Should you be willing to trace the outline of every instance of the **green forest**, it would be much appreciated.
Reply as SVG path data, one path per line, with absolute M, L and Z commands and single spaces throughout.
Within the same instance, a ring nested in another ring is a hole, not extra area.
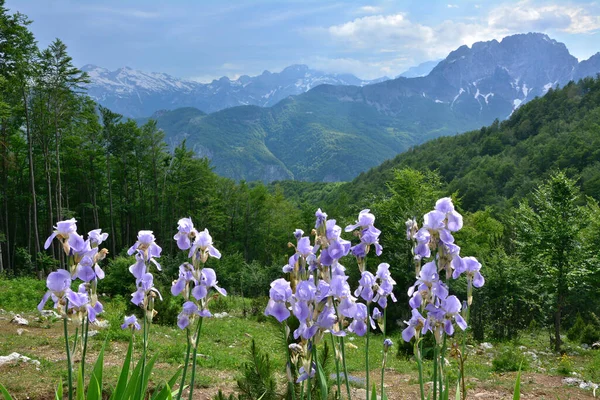
M 267 296 L 270 281 L 280 276 L 290 252 L 287 246 L 296 227 L 311 232 L 317 207 L 323 209 L 342 226 L 353 223 L 359 211 L 368 207 L 376 217 L 385 251 L 379 261 L 388 262 L 399 289 L 396 294 L 401 305 L 409 299 L 404 290 L 415 280 L 410 241 L 406 241 L 405 220 L 423 215 L 439 197 L 451 196 L 465 219 L 465 229 L 457 234 L 465 254 L 477 254 L 487 281 L 471 311 L 473 333 L 477 340 L 513 338 L 530 327 L 543 328 L 554 348 L 560 351 L 561 337 L 577 322 L 584 325 L 582 344 L 600 340 L 600 252 L 597 245 L 600 235 L 600 78 L 572 82 L 520 107 L 508 119 L 474 131 L 434 140 L 409 150 L 346 183 L 283 181 L 266 185 L 259 182 L 234 181 L 217 175 L 209 159 L 196 157 L 185 141 L 171 152 L 155 120 L 137 123 L 98 105 L 85 95 L 84 85 L 89 78 L 73 64 L 66 45 L 58 38 L 47 48 L 38 48 L 26 15 L 9 13 L 0 3 L 0 233 L 0 273 L 8 277 L 36 276 L 41 279 L 58 268 L 62 253 L 55 242 L 46 252 L 41 248 L 56 222 L 75 217 L 83 233 L 98 227 L 110 234 L 107 276 L 103 289 L 108 295 L 129 293 L 119 279 L 130 264 L 125 252 L 141 229 L 152 230 L 164 252 L 165 277 L 160 284 L 167 288 L 181 260 L 173 239 L 178 218 L 191 217 L 199 227 L 208 228 L 223 257 L 213 265 L 220 275 L 220 284 L 231 292 L 252 297 Z M 408 319 L 409 308 L 395 306 L 387 315 L 392 322 Z M 452 287 L 455 293 L 466 294 L 466 287 Z

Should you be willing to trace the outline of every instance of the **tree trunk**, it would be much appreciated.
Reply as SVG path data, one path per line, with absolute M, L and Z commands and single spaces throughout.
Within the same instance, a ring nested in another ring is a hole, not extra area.
M 33 223 L 32 223 L 34 234 L 35 245 L 34 246 L 35 252 L 33 257 L 33 261 L 35 268 L 36 274 L 41 280 L 42 276 L 39 270 L 37 263 L 37 254 L 40 253 L 40 245 L 38 228 L 37 205 L 37 201 L 35 189 L 35 183 L 32 142 L 30 129 L 30 125 L 27 101 L 27 96 L 25 88 L 24 86 L 22 90 L 24 106 L 26 126 L 26 136 L 28 144 L 28 156 L 29 170 L 30 184 L 32 199 Z
M 110 241 L 111 245 L 111 250 L 114 257 L 116 254 L 116 241 L 117 239 L 115 233 L 114 219 L 113 208 L 112 183 L 110 171 L 110 156 L 107 150 L 106 156 L 107 174 L 108 189 L 109 199 L 109 209 L 111 229 L 111 234 L 112 240 Z
M 7 264 L 10 268 L 11 262 L 10 229 L 9 223 L 8 200 L 8 135 L 6 129 L 6 124 L 3 120 L 2 127 L 2 136 L 4 144 L 3 149 L 3 197 L 4 219 L 5 238 L 6 248 L 6 256 Z

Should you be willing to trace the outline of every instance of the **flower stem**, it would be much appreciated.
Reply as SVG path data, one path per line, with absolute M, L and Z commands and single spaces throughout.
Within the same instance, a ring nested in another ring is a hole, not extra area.
M 144 379 L 146 362 L 147 340 L 147 329 L 148 331 L 147 324 L 147 310 L 144 310 L 143 333 L 143 340 L 142 359 L 142 363 L 141 374 L 139 380 L 139 387 L 137 399 L 143 399 L 143 383 Z
M 419 375 L 420 393 L 421 400 L 425 400 L 424 390 L 423 373 L 423 367 L 421 353 L 422 355 L 422 340 L 419 340 L 418 343 L 415 343 L 415 348 L 414 350 L 416 357 L 418 368 Z
M 199 321 L 196 334 L 194 339 L 195 339 L 193 355 L 192 366 L 192 370 L 190 386 L 189 395 L 189 400 L 193 400 L 193 394 L 195 377 L 197 358 L 197 350 L 199 342 L 200 333 L 201 333 L 202 322 L 204 318 L 202 316 Z
M 433 400 L 437 400 L 437 383 L 438 367 L 438 363 L 439 347 L 437 343 L 434 346 L 434 363 L 433 368 L 434 366 L 433 375 Z
M 385 344 L 383 344 L 382 362 L 381 377 L 381 397 L 383 400 L 384 394 L 384 382 L 385 368 L 387 355 L 386 348 Z M 383 338 L 385 342 L 386 336 L 386 321 L 387 307 L 384 308 L 383 317 L 383 323 L 382 328 Z
M 367 303 L 367 317 L 366 324 L 367 326 L 365 352 L 365 357 L 366 379 L 366 388 L 367 398 L 370 390 L 369 383 L 369 347 L 370 325 L 370 303 Z
M 345 346 L 344 337 L 340 337 L 342 356 L 342 361 L 345 379 L 346 391 L 347 389 L 348 400 L 351 400 L 351 392 L 349 382 L 348 373 L 346 363 L 345 350 Z
M 284 326 L 283 333 L 284 337 L 285 351 L 287 356 L 286 373 L 288 381 L 288 391 L 291 394 L 292 400 L 296 400 L 296 396 L 293 378 L 291 371 L 291 358 L 289 349 L 288 344 L 288 338 L 286 333 L 288 330 L 287 321 Z
M 68 375 L 68 387 L 69 385 L 68 398 L 70 400 L 72 400 L 73 396 L 72 372 L 71 353 L 69 345 L 68 336 L 67 322 L 67 318 L 66 317 L 63 319 L 64 323 L 64 331 L 66 351 L 67 355 Z
M 330 332 L 331 339 L 333 348 L 335 363 L 336 368 L 337 388 L 337 393 L 336 395 L 339 400 L 341 397 L 341 384 L 340 375 L 339 360 L 337 356 L 337 350 L 335 340 L 333 333 Z
M 83 380 L 85 383 L 85 364 L 87 345 L 88 338 L 89 320 L 86 316 L 83 322 L 84 328 L 82 328 L 82 337 L 83 343 L 82 358 L 81 363 Z
M 191 347 L 190 336 L 189 328 L 186 328 L 187 338 L 187 347 L 185 360 L 181 381 L 179 391 L 176 400 L 180 400 L 184 388 L 186 373 L 187 375 L 187 370 L 189 362 L 190 350 Z

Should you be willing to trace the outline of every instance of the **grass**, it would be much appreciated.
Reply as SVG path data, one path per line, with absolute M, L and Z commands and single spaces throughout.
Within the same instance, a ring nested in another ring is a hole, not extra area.
M 0 380 L 16 398 L 50 399 L 58 379 L 66 380 L 64 345 L 61 320 L 41 319 L 35 308 L 44 290 L 43 283 L 39 285 L 32 280 L 0 281 L 0 307 L 6 311 L 0 313 L 0 356 L 16 352 L 40 361 L 39 371 L 29 363 L 0 367 Z M 219 301 L 215 308 L 230 313 L 228 317 L 207 319 L 204 324 L 199 348 L 197 388 L 202 397 L 213 396 L 220 389 L 229 394 L 235 389 L 235 380 L 240 374 L 241 366 L 246 360 L 251 341 L 255 340 L 260 350 L 268 354 L 282 383 L 284 379 L 284 361 L 280 326 L 272 320 L 250 315 L 252 301 L 232 297 Z M 536 390 L 535 375 L 557 376 L 563 373 L 560 357 L 548 350 L 547 337 L 538 332 L 524 334 L 516 341 L 505 343 L 495 343 L 493 350 L 483 351 L 475 342 L 467 357 L 466 367 L 467 385 L 470 390 L 498 390 L 511 394 L 516 373 L 494 371 L 493 360 L 501 354 L 532 351 L 537 354 L 538 360 L 530 360 L 529 367 L 523 371 L 522 391 Z M 128 306 L 123 298 L 100 298 L 106 307 L 102 317 L 110 322 L 109 328 L 96 330 L 100 332 L 90 339 L 87 362 L 91 365 L 105 342 L 105 374 L 108 387 L 115 384 L 125 354 L 130 333 L 119 328 Z M 185 332 L 171 326 L 152 325 L 149 346 L 150 354 L 157 354 L 159 361 L 150 380 L 154 386 L 169 378 L 183 361 L 185 353 Z M 599 381 L 600 352 L 583 351 L 578 346 L 566 344 L 567 355 L 562 364 L 568 363 L 569 373 L 576 372 L 585 380 Z M 414 393 L 418 387 L 416 363 L 405 357 L 396 357 L 392 348 L 387 361 L 390 382 Z M 364 338 L 348 335 L 346 352 L 349 374 L 364 378 Z M 383 336 L 376 335 L 371 338 L 370 356 L 371 378 L 378 382 L 381 364 Z M 11 312 L 19 312 L 29 320 L 30 324 L 20 336 L 17 332 L 18 327 L 9 323 Z M 448 375 L 451 383 L 457 376 L 457 361 L 449 357 Z M 576 397 L 583 392 L 576 388 L 568 388 L 571 392 L 562 393 L 560 398 Z M 398 332 L 390 335 L 396 346 L 402 340 Z M 432 365 L 427 359 L 423 366 L 427 378 Z M 25 299 L 16 295 L 19 290 L 27 290 L 29 298 Z M 136 356 L 141 351 L 141 343 L 137 339 L 134 349 Z M 327 335 L 324 340 L 331 341 Z

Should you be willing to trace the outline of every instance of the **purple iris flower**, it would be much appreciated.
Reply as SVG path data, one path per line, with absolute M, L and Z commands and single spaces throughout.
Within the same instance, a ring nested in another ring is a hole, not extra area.
M 310 243 L 310 238 L 308 237 L 302 237 L 298 239 L 298 241 L 296 249 L 300 255 L 301 255 L 306 258 L 307 257 L 313 252 L 313 248 Z
M 309 378 L 313 378 L 315 374 L 316 370 L 315 367 L 316 363 L 312 363 L 311 369 L 310 373 L 307 373 L 304 367 L 305 366 L 301 366 L 299 370 L 300 374 L 296 382 L 297 383 L 299 383 Z
M 475 257 L 462 257 L 464 258 L 459 258 L 460 262 L 453 263 L 454 271 L 452 276 L 456 280 L 461 274 L 466 273 L 468 282 L 472 282 L 474 287 L 479 288 L 483 286 L 485 282 L 485 280 L 481 273 L 480 274 L 481 265 Z
M 384 340 L 383 344 L 384 348 L 384 352 L 387 352 L 393 345 L 393 343 L 391 339 L 388 338 Z
M 306 340 L 310 339 L 318 332 L 319 328 L 317 325 L 313 325 L 309 326 L 303 321 L 301 321 L 299 326 L 294 332 L 294 338 L 297 339 L 301 337 Z
M 42 310 L 51 295 L 56 307 L 60 300 L 65 296 L 66 292 L 71 291 L 70 287 L 71 283 L 71 275 L 68 271 L 61 269 L 50 273 L 47 278 L 46 282 L 48 290 L 38 305 L 38 310 Z
M 359 336 L 365 336 L 367 329 L 366 321 L 369 317 L 366 305 L 361 303 L 356 303 L 357 309 L 353 320 L 351 324 L 349 325 L 348 330 L 354 333 Z
M 294 232 L 294 237 L 299 241 L 302 237 L 304 233 L 304 231 L 300 229 L 296 229 Z
M 88 231 L 88 236 L 90 243 L 91 247 L 97 247 L 109 237 L 108 233 L 102 233 L 102 229 L 96 229 L 89 232 Z
M 331 291 L 331 287 L 329 283 L 321 279 L 318 284 L 316 294 L 316 302 L 318 303 L 322 302 L 332 295 Z
M 96 315 L 103 311 L 103 307 L 101 303 L 97 301 L 92 305 L 89 297 L 86 292 L 85 285 L 81 284 L 78 292 L 71 291 L 67 292 L 66 296 L 69 301 L 68 306 L 69 310 L 80 315 L 87 313 L 87 316 L 90 322 L 94 322 L 96 319 Z
M 182 312 L 178 315 L 177 322 L 178 327 L 183 330 L 189 325 L 191 316 L 200 314 L 198 307 L 193 301 L 188 301 L 183 304 Z
M 337 317 L 333 306 L 327 304 L 319 314 L 316 321 L 316 324 L 322 331 L 329 330 L 337 336 L 343 336 L 346 334 L 342 331 L 334 332 L 333 326 L 337 321 Z
M 227 294 L 226 290 L 222 288 L 217 285 L 218 283 L 215 271 L 211 268 L 203 268 L 201 272 L 200 280 L 200 284 L 208 288 L 214 288 L 220 295 L 226 296 Z
M 133 329 L 140 330 L 141 328 L 140 324 L 139 324 L 135 315 L 131 315 L 129 316 L 125 316 L 124 318 L 124 322 L 121 326 L 122 329 L 132 328 Z
M 98 264 L 94 262 L 94 257 L 98 250 L 97 247 L 90 252 L 81 259 L 77 266 L 76 271 L 76 276 L 80 279 L 85 282 L 89 282 L 97 278 L 101 280 L 105 277 L 105 274 Z
M 327 214 L 321 211 L 320 207 L 316 212 L 315 215 L 316 218 L 315 229 L 318 229 L 323 226 L 327 218 Z
M 152 231 L 146 230 L 142 230 L 138 232 L 138 239 L 134 245 L 129 248 L 127 254 L 132 255 L 138 250 L 146 257 L 143 257 L 147 260 L 160 257 L 162 249 L 155 242 L 155 237 Z M 158 269 L 160 270 L 160 266 L 157 264 Z
M 441 331 L 436 333 L 436 329 L 443 329 L 450 337 L 454 332 L 454 327 L 452 323 L 453 319 L 462 330 L 467 329 L 467 323 L 460 314 L 462 305 L 456 296 L 452 295 L 441 301 L 441 305 L 437 307 L 432 304 L 428 304 L 426 308 L 428 312 L 428 319 L 425 323 L 424 329 L 428 329 L 435 333 L 436 337 L 441 334 Z M 430 318 L 436 321 L 433 324 Z
M 457 231 L 461 229 L 463 225 L 463 221 L 462 217 L 459 213 L 455 211 L 451 198 L 446 197 L 446 198 L 439 199 L 436 203 L 435 209 L 440 212 L 444 213 L 447 220 L 447 229 L 453 232 Z
M 189 282 L 195 281 L 193 274 L 193 266 L 187 262 L 180 265 L 179 270 L 179 276 L 177 280 L 173 282 L 171 290 L 172 295 L 176 296 L 180 294 L 184 290 L 186 286 Z
M 361 210 L 358 217 L 358 219 L 355 224 L 346 226 L 345 231 L 350 232 L 360 227 L 364 229 L 368 227 L 373 225 L 375 220 L 375 216 L 371 213 L 369 209 Z
M 267 316 L 274 316 L 281 323 L 291 315 L 286 304 L 292 298 L 292 290 L 289 282 L 282 278 L 280 278 L 271 283 L 271 288 L 269 293 L 270 299 L 264 313 Z
M 413 308 L 412 311 L 412 318 L 408 321 L 403 321 L 408 326 L 402 332 L 402 337 L 404 341 L 409 342 L 411 339 L 419 334 L 425 323 L 425 320 L 418 310 Z
M 313 282 L 311 277 L 307 278 L 309 279 L 299 282 L 296 288 L 295 298 L 302 301 L 311 301 L 315 299 L 316 293 L 316 287 Z
M 150 273 L 144 273 L 140 278 L 136 279 L 136 283 L 137 289 L 132 295 L 132 303 L 133 303 L 139 306 L 143 305 L 149 293 L 152 292 L 156 293 L 162 301 L 162 297 L 160 293 L 153 285 L 153 275 Z
M 412 299 L 408 302 L 412 308 L 419 308 L 423 301 L 430 302 L 436 297 L 444 300 L 448 295 L 448 289 L 444 283 L 439 280 L 439 276 L 435 262 L 432 261 L 424 265 L 420 272 L 419 277 L 414 286 L 408 289 L 408 295 Z
M 183 250 L 187 250 L 191 247 L 191 243 L 190 239 L 197 234 L 192 221 L 190 218 L 183 218 L 178 221 L 178 233 L 174 235 L 174 240 L 176 240 L 179 249 Z
M 374 300 L 383 308 L 387 308 L 387 296 L 391 297 L 393 302 L 396 302 L 397 300 L 393 293 L 393 289 L 396 282 L 391 276 L 389 269 L 390 268 L 389 264 L 385 263 L 380 263 L 376 273 L 376 277 L 379 281 L 376 298 L 375 296 Z
M 200 251 L 201 253 L 201 257 L 204 261 L 209 256 L 219 259 L 221 258 L 221 254 L 213 245 L 213 241 L 208 229 L 204 229 L 204 231 L 198 232 L 195 240 L 193 245 L 190 250 L 189 256 L 191 257 L 195 252 Z
M 364 271 L 361 275 L 358 288 L 355 290 L 354 295 L 362 298 L 369 303 L 373 300 L 374 296 L 373 286 L 375 285 L 376 279 L 372 273 L 368 271 Z
M 69 239 L 72 234 L 76 233 L 77 228 L 76 223 L 76 218 L 71 218 L 73 219 L 57 222 L 54 232 L 46 239 L 44 246 L 45 250 L 49 247 L 53 239 L 56 237 L 64 241 Z
M 295 317 L 300 321 L 305 321 L 311 316 L 312 312 L 312 307 L 305 301 L 297 300 L 299 301 L 294 301 L 292 307 L 292 311 Z

